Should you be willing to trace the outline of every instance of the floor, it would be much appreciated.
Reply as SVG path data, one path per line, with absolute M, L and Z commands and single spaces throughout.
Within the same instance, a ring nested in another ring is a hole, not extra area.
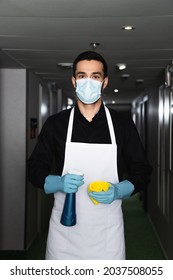
M 160 246 L 157 240 L 153 230 L 146 213 L 143 209 L 138 195 L 136 195 L 127 200 L 123 202 L 123 207 L 125 226 L 126 253 L 126 260 L 159 260 L 166 259 Z M 29 250 L 23 252 L 17 251 L 0 251 L 0 260 L 10 260 L 8 259 L 17 260 L 21 259 L 36 260 L 44 260 L 46 243 L 47 233 L 45 233 L 41 239 L 35 241 Z

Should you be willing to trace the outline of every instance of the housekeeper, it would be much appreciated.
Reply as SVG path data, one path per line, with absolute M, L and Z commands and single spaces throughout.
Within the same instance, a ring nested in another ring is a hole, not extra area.
M 90 50 L 79 55 L 75 60 L 73 66 L 73 70 L 72 83 L 76 93 L 77 100 L 74 107 L 63 111 L 48 118 L 43 127 L 38 139 L 38 142 L 28 162 L 28 168 L 29 178 L 34 186 L 42 188 L 46 194 L 54 193 L 54 204 L 50 220 L 46 253 L 46 259 L 50 260 L 81 259 L 87 260 L 102 259 L 117 259 L 121 260 L 125 259 L 125 250 L 123 216 L 121 204 L 123 199 L 125 199 L 145 188 L 149 182 L 150 170 L 137 130 L 130 116 L 124 116 L 120 113 L 108 108 L 103 104 L 102 97 L 103 91 L 108 84 L 107 65 L 103 57 L 97 53 Z M 60 223 L 62 213 L 65 199 L 67 193 L 76 193 L 76 207 L 77 221 L 74 226 L 65 226 Z M 87 191 L 90 183 L 98 181 L 106 182 L 110 184 L 108 191 Z M 52 175 L 51 168 L 54 161 L 56 162 L 56 172 Z M 78 170 L 74 174 L 68 173 L 69 170 Z M 99 203 L 93 203 L 93 200 Z

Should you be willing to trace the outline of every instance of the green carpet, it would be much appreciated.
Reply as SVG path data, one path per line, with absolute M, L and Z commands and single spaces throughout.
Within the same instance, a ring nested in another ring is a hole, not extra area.
M 124 201 L 123 202 L 124 221 L 125 225 L 125 229 L 126 251 L 126 259 L 129 260 L 159 260 L 166 259 L 157 240 L 154 232 L 146 213 L 143 209 L 139 200 L 139 196 L 135 195 L 129 199 Z
M 146 213 L 143 209 L 139 200 L 139 196 L 136 195 L 123 202 L 123 207 L 125 226 L 126 251 L 126 260 L 159 260 L 166 259 L 160 247 Z M 33 245 L 31 246 L 29 250 L 21 252 L 17 251 L 0 251 L 0 259 L 6 260 L 13 259 L 20 260 L 18 259 L 39 260 L 43 260 L 45 256 L 45 252 L 46 244 L 47 232 L 41 239 L 35 241 Z

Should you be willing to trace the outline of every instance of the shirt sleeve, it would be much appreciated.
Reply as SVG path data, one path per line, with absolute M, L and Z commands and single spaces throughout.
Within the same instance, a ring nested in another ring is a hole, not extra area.
M 45 178 L 50 174 L 53 160 L 53 152 L 54 154 L 53 147 L 54 147 L 53 142 L 53 129 L 52 124 L 50 120 L 50 118 L 48 118 L 43 127 L 39 136 L 38 135 L 38 140 L 33 152 L 28 160 L 27 165 L 28 178 L 31 183 L 36 187 L 40 188 L 44 188 L 44 186 Z
M 145 151 L 136 127 L 132 119 L 130 118 L 124 127 L 124 138 L 123 153 L 123 157 L 124 157 L 127 169 L 128 178 L 127 179 L 133 184 L 135 188 L 134 193 L 135 193 L 141 190 L 144 190 L 149 183 L 150 181 L 150 177 L 152 169 L 148 162 Z

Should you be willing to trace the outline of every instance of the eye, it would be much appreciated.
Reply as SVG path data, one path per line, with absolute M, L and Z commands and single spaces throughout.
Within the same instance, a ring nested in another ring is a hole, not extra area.
M 86 75 L 84 74 L 78 74 L 77 77 L 77 79 L 82 79 L 86 78 Z
M 100 80 L 101 78 L 101 76 L 99 75 L 94 75 L 90 78 L 97 80 Z

